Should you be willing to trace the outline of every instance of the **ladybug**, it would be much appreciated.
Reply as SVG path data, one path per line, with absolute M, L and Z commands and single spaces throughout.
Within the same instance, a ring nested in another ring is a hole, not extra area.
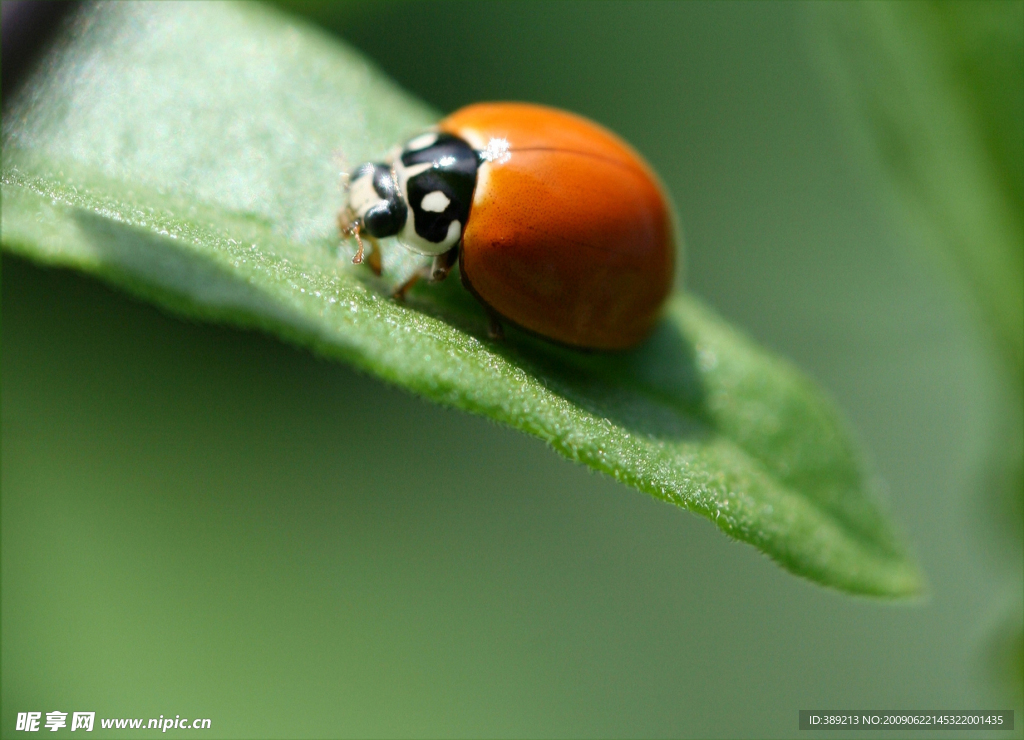
M 545 106 L 521 103 L 481 103 L 462 108 L 441 121 L 435 128 L 411 139 L 383 163 L 364 163 L 348 181 L 348 202 L 339 215 L 339 228 L 359 242 L 354 263 L 363 261 L 363 236 L 370 242 L 369 265 L 380 274 L 380 251 L 376 240 L 392 236 L 409 249 L 434 258 L 431 266 L 422 268 L 394 292 L 400 299 L 419 278 L 442 281 L 458 259 L 462 283 L 483 305 L 491 318 L 491 336 L 501 336 L 501 317 L 549 339 L 575 347 L 609 350 L 631 348 L 651 332 L 674 282 L 675 232 L 671 208 L 655 173 L 629 145 L 604 128 L 578 115 Z

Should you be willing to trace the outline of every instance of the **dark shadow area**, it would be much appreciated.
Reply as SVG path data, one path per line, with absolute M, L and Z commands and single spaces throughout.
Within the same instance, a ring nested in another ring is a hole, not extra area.
M 489 344 L 494 351 L 538 377 L 546 386 L 597 416 L 606 418 L 629 431 L 665 440 L 700 437 L 709 433 L 710 416 L 705 413 L 705 392 L 700 382 L 694 345 L 668 317 L 663 317 L 649 338 L 631 350 L 615 352 L 576 349 L 544 339 L 505 320 L 505 340 L 495 341 L 488 338 L 486 313 L 473 296 L 461 286 L 456 269 L 443 283 L 417 286 L 407 300 L 410 306 L 458 327 Z
M 696 355 L 692 344 L 670 320 L 663 318 L 651 336 L 636 348 L 621 352 L 582 351 L 552 343 L 516 328 L 507 332 L 506 346 L 498 350 L 506 357 L 530 369 L 550 387 L 595 415 L 606 418 L 631 432 L 666 440 L 702 437 L 709 433 L 709 416 L 703 412 L 704 394 L 696 368 Z
M 4 105 L 16 90 L 47 41 L 52 37 L 63 19 L 77 10 L 79 3 L 70 1 L 34 0 L 10 0 L 2 3 L 2 99 Z

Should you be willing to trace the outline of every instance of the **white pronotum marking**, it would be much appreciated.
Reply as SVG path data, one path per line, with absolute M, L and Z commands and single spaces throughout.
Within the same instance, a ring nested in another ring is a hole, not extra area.
M 472 128 L 463 128 L 455 132 L 459 136 L 468 142 L 473 149 L 480 151 L 485 149 L 488 139 Z
M 421 209 L 429 212 L 440 213 L 444 212 L 451 200 L 441 191 L 433 191 L 426 195 L 421 202 Z
M 460 222 L 455 220 L 450 223 L 448 231 L 445 239 L 441 245 L 446 251 L 456 244 L 461 235 L 462 226 Z
M 412 251 L 420 254 L 435 256 L 446 252 L 457 243 L 461 236 L 462 224 L 457 220 L 451 221 L 445 239 L 440 243 L 434 243 L 424 239 L 415 232 L 414 216 L 410 210 L 410 215 L 403 229 L 398 236 L 400 242 Z
M 397 183 L 403 198 L 407 204 L 409 203 L 408 190 L 408 181 L 413 177 L 431 168 L 433 164 L 429 162 L 417 164 L 407 168 L 403 165 L 399 159 L 393 163 L 393 169 Z M 412 221 L 410 212 L 410 217 L 408 221 Z
M 406 199 L 408 198 L 407 187 L 408 180 L 425 171 L 432 168 L 433 164 L 430 162 L 422 163 L 406 167 L 398 161 L 394 166 L 398 180 L 400 186 Z
M 427 148 L 436 142 L 438 138 L 438 134 L 434 132 L 428 132 L 415 137 L 408 142 L 405 147 L 407 151 L 418 151 Z

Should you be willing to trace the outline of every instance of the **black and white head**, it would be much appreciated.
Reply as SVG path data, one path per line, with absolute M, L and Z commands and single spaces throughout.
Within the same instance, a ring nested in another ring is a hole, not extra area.
M 429 132 L 413 138 L 389 163 L 364 163 L 349 184 L 348 210 L 353 223 L 374 238 L 394 236 L 412 251 L 428 255 L 444 254 L 459 243 L 470 211 L 479 163 L 479 154 L 462 139 L 446 133 Z
M 348 209 L 352 222 L 372 237 L 381 238 L 398 234 L 407 219 L 407 207 L 404 199 L 399 192 L 391 166 L 385 163 L 365 163 L 359 167 L 355 176 L 350 182 L 348 188 Z

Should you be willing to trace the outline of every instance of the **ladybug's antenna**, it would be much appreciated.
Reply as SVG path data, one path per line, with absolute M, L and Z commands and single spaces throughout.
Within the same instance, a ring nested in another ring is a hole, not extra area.
M 356 240 L 358 247 L 356 254 L 352 257 L 352 264 L 360 264 L 363 262 L 364 248 L 364 244 L 360 236 L 360 225 L 358 220 L 355 220 L 352 224 L 349 232 Z

